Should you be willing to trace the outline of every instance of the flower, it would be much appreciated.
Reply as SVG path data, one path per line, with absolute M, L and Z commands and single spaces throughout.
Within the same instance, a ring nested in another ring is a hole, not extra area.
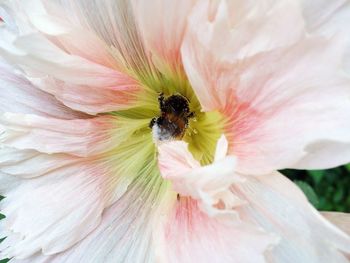
M 325 3 L 321 0 L 305 1 L 286 0 L 266 1 L 125 0 L 85 1 L 14 0 L 1 2 L 0 15 L 4 21 L 0 28 L 0 142 L 0 193 L 5 196 L 0 205 L 1 212 L 7 217 L 0 221 L 0 237 L 7 237 L 0 245 L 0 256 L 15 262 L 304 262 L 347 262 L 346 253 L 350 253 L 350 238 L 313 209 L 301 191 L 276 170 L 284 168 L 320 169 L 342 164 L 350 160 L 350 93 L 348 65 L 349 39 L 344 35 L 349 9 L 342 0 Z

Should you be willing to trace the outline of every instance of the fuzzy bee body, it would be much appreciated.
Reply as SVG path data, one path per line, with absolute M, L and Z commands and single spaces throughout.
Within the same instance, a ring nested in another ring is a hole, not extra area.
M 186 128 L 188 127 L 189 118 L 193 117 L 194 113 L 190 112 L 189 103 L 188 99 L 181 95 L 172 95 L 167 98 L 165 98 L 163 94 L 160 94 L 158 99 L 161 113 L 161 115 L 152 119 L 150 123 L 150 128 L 152 128 L 153 136 L 156 141 L 161 141 L 181 139 L 184 136 Z

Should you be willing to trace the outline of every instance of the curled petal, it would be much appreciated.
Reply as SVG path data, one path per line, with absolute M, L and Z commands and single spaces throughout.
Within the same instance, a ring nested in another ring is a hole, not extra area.
M 217 143 L 216 148 L 215 154 L 214 161 L 218 161 L 223 159 L 227 156 L 228 150 L 228 142 L 225 136 L 223 134 L 219 139 Z
M 190 196 L 198 201 L 200 208 L 211 216 L 229 217 L 233 216 L 234 220 L 238 220 L 237 214 L 231 209 L 242 204 L 241 200 L 232 195 L 229 190 L 231 185 L 236 182 L 240 182 L 241 178 L 234 173 L 235 165 L 235 158 L 232 156 L 226 156 L 210 165 L 201 167 L 198 161 L 193 158 L 192 154 L 188 151 L 186 143 L 181 141 L 172 141 L 174 142 L 164 143 L 159 146 L 159 167 L 163 178 L 171 181 L 174 191 L 178 192 L 181 196 Z M 217 149 L 218 152 L 225 150 L 223 143 L 219 143 L 218 148 L 223 147 L 223 149 Z

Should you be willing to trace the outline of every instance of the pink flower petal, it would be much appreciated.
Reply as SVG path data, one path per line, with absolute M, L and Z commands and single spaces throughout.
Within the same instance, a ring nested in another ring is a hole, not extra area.
M 307 8 L 301 14 L 299 3 L 293 0 L 269 1 L 199 1 L 192 14 L 193 1 L 135 0 L 132 7 L 128 1 L 68 0 L 59 1 L 65 8 L 57 8 L 52 1 L 29 0 L 22 4 L 15 0 L 4 3 L 12 6 L 12 11 L 0 8 L 0 16 L 5 12 L 5 24 L 0 25 L 0 55 L 20 68 L 20 73 L 0 64 L 0 86 L 11 87 L 0 100 L 0 193 L 7 196 L 0 204 L 0 210 L 7 215 L 0 223 L 0 238 L 8 236 L 0 245 L 0 257 L 14 257 L 13 262 L 43 263 L 80 262 L 272 262 L 295 263 L 348 262 L 343 253 L 350 253 L 350 238 L 323 218 L 309 204 L 300 190 L 278 173 L 268 174 L 273 170 L 286 167 L 305 168 L 320 168 L 334 166 L 349 160 L 350 128 L 349 81 L 338 75 L 343 56 L 342 47 L 335 39 L 334 25 L 348 20 L 333 18 L 341 1 L 337 0 L 326 10 L 316 10 L 312 6 L 322 0 L 310 0 L 311 9 L 320 12 L 314 24 Z M 128 145 L 123 143 L 136 129 L 146 127 L 148 120 L 127 120 L 101 114 L 94 118 L 70 110 L 62 104 L 79 111 L 94 115 L 100 113 L 126 109 L 135 105 L 143 89 L 134 78 L 149 74 L 153 70 L 150 59 L 162 73 L 170 69 L 183 71 L 181 61 L 205 111 L 218 110 L 227 117 L 226 134 L 230 141 L 219 140 L 214 163 L 202 167 L 192 156 L 184 142 L 172 142 L 159 145 L 159 166 L 162 177 L 158 173 L 150 135 L 134 136 Z M 310 36 L 304 39 L 303 14 L 306 18 Z M 130 67 L 137 71 L 130 77 Z M 315 37 L 319 32 L 327 37 Z M 136 162 L 128 162 L 131 155 Z M 189 24 L 186 18 L 190 12 Z
M 167 204 L 168 216 L 163 219 L 163 229 L 156 233 L 158 248 L 158 256 L 161 262 L 193 262 L 194 257 L 198 262 L 264 262 L 264 251 L 277 240 L 252 225 L 248 225 L 240 220 L 238 212 L 240 206 L 245 202 L 233 195 L 230 189 L 233 184 L 242 182 L 242 178 L 234 173 L 235 161 L 234 156 L 226 156 L 227 146 L 223 135 L 217 146 L 217 158 L 213 164 L 201 167 L 188 150 L 186 143 L 177 141 L 160 144 L 159 149 L 159 166 L 162 176 L 172 183 L 172 187 L 179 195 L 173 205 Z
M 142 77 L 152 73 L 153 67 L 149 64 L 149 59 L 145 51 L 144 45 L 138 30 L 136 23 L 132 5 L 132 1 L 118 1 L 108 0 L 104 2 L 92 0 L 93 1 L 78 0 L 72 1 L 66 0 L 59 1 L 60 6 L 60 10 L 64 10 L 66 15 L 73 18 L 72 20 L 77 22 L 89 32 L 93 32 L 108 46 L 113 57 L 118 63 L 117 67 L 125 70 L 129 72 L 132 68 L 132 73 Z
M 322 169 L 339 165 L 348 161 L 350 156 L 350 136 L 346 128 L 350 122 L 350 115 L 344 113 L 350 111 L 349 91 L 348 86 L 350 82 L 339 70 L 344 51 L 342 39 L 315 37 L 303 38 L 302 18 L 299 6 L 291 1 L 282 1 L 274 6 L 270 6 L 273 17 L 289 14 L 276 24 L 266 16 L 263 24 L 259 16 L 250 16 L 247 8 L 247 21 L 241 17 L 241 24 L 235 25 L 229 18 L 228 9 L 222 1 L 213 17 L 205 15 L 212 9 L 202 1 L 191 16 L 189 29 L 182 48 L 182 53 L 186 71 L 204 110 L 219 110 L 229 118 L 226 135 L 230 142 L 230 153 L 238 157 L 237 170 L 244 173 L 264 174 L 282 168 Z M 255 18 L 258 26 L 258 35 L 251 35 L 246 38 L 246 44 L 236 32 L 248 27 Z M 297 24 L 289 38 L 277 33 L 291 24 Z M 267 42 L 258 37 L 260 33 L 269 37 Z M 290 8 L 293 12 L 282 11 Z M 219 39 L 218 34 L 226 39 Z
M 195 201 L 188 198 L 182 198 L 179 202 L 163 195 L 159 196 L 159 192 L 142 192 L 138 181 L 119 201 L 104 213 L 100 226 L 86 238 L 70 249 L 60 254 L 47 256 L 37 255 L 24 260 L 14 261 L 20 263 L 29 262 L 34 263 L 45 262 L 56 263 L 68 261 L 77 262 L 112 262 L 118 259 L 124 262 L 192 262 L 194 258 L 201 262 L 264 262 L 264 252 L 275 242 L 274 238 L 257 229 L 248 229 L 241 226 L 236 228 L 223 224 L 216 220 L 209 217 L 200 211 Z M 151 184 L 153 189 L 159 189 L 159 182 Z M 162 204 L 157 201 L 158 197 L 163 199 Z
M 338 47 L 333 44 L 321 39 L 303 42 L 282 52 L 278 51 L 261 55 L 253 59 L 250 69 L 242 75 L 242 79 L 237 92 L 237 106 L 226 109 L 226 114 L 231 116 L 231 125 L 229 129 L 233 139 L 232 149 L 239 159 L 238 164 L 240 172 L 265 173 L 280 168 L 321 169 L 336 166 L 347 162 L 350 155 L 349 149 L 350 137 L 346 131 L 350 118 L 345 112 L 350 111 L 349 92 L 349 80 L 339 75 L 338 66 L 340 53 Z M 245 79 L 251 74 L 255 75 L 253 79 Z M 266 68 L 266 61 L 270 62 L 270 66 Z M 288 68 L 288 74 L 284 69 Z M 320 67 L 315 67 L 315 63 Z
M 350 253 L 350 237 L 325 220 L 309 203 L 301 191 L 291 182 L 282 175 L 278 173 L 274 173 L 269 175 L 257 177 L 250 177 L 243 183 L 234 188 L 233 192 L 242 199 L 248 201 L 247 205 L 241 207 L 240 212 L 242 219 L 246 222 L 254 222 L 270 233 L 275 234 L 280 237 L 280 241 L 268 254 L 268 258 L 273 262 L 283 262 L 287 263 L 302 262 L 312 263 L 329 262 L 349 262 L 343 253 Z
M 223 158 L 216 160 L 213 164 L 201 167 L 198 161 L 193 158 L 192 154 L 188 151 L 186 143 L 181 141 L 173 141 L 175 142 L 164 143 L 159 146 L 159 155 L 158 159 L 160 172 L 163 178 L 171 182 L 173 190 L 183 196 L 189 196 L 197 200 L 200 208 L 206 213 L 213 217 L 215 216 L 228 219 L 232 223 L 239 220 L 237 214 L 231 209 L 242 204 L 241 200 L 232 195 L 230 188 L 233 183 L 243 180 L 237 175 L 235 175 L 235 158 L 232 156 L 226 156 L 226 151 Z M 225 145 L 222 139 L 218 146 L 217 152 L 225 150 Z M 220 209 L 216 208 L 220 204 Z M 220 149 L 222 146 L 224 149 Z
M 172 142 L 159 145 L 159 160 L 160 170 L 164 178 L 171 181 L 174 190 L 184 196 L 192 196 L 192 200 L 187 197 L 178 197 L 177 208 L 168 208 L 172 215 L 169 223 L 165 223 L 164 238 L 159 241 L 163 245 L 161 251 L 165 251 L 164 259 L 174 258 L 174 262 L 189 262 L 193 256 L 204 262 L 212 262 L 214 257 L 220 261 L 220 257 L 210 250 L 220 251 L 220 255 L 230 258 L 230 263 L 234 259 L 233 255 L 227 255 L 220 245 L 203 243 L 206 239 L 218 241 L 225 238 L 225 234 L 238 229 L 247 235 L 249 231 L 260 227 L 271 236 L 279 237 L 279 243 L 275 243 L 265 254 L 268 260 L 272 262 L 329 262 L 335 258 L 338 262 L 348 262 L 343 253 L 349 253 L 350 237 L 325 220 L 309 203 L 303 194 L 294 184 L 278 173 L 255 177 L 240 174 L 236 175 L 234 170 L 228 171 L 226 178 L 222 164 L 216 167 L 217 161 L 210 166 L 200 167 L 188 151 L 185 142 Z M 217 191 L 221 191 L 220 199 L 222 205 L 215 206 L 218 200 L 211 187 Z M 231 196 L 236 201 L 233 206 L 228 206 L 227 198 Z M 234 255 L 244 257 L 237 262 L 249 262 L 242 252 Z M 251 251 L 252 258 L 258 259 L 253 257 L 260 254 L 256 251 Z M 220 244 L 230 243 L 234 247 L 234 241 L 220 242 Z M 259 234 L 255 233 L 248 238 L 258 238 Z M 233 234 L 240 239 L 242 233 Z M 219 234 L 213 238 L 209 238 L 215 235 L 209 231 Z M 197 247 L 203 244 L 206 249 Z M 190 253 L 186 250 L 191 246 Z M 204 229 L 199 230 L 202 224 Z M 211 171 L 209 176 L 206 171 Z
M 64 154 L 52 154 L 50 155 L 38 152 L 34 150 L 19 150 L 15 148 L 11 148 L 3 146 L 0 149 L 0 171 L 6 175 L 6 179 L 9 176 L 16 179 L 23 178 L 32 178 L 41 176 L 51 172 L 59 168 L 70 165 L 75 164 L 80 161 L 80 159 Z M 9 188 L 5 191 L 9 191 L 13 188 Z M 16 181 L 13 179 L 8 179 L 6 180 Z
M 0 91 L 1 95 L 0 100 L 0 112 L 10 112 L 17 113 L 34 114 L 45 117 L 65 119 L 82 118 L 87 117 L 83 114 L 75 112 L 68 108 L 58 101 L 52 96 L 36 88 L 19 70 L 12 67 L 0 60 Z
M 182 57 L 186 71 L 193 88 L 205 111 L 216 110 L 221 104 L 232 103 L 232 90 L 238 83 L 240 72 L 238 68 L 233 72 L 230 64 L 234 62 L 244 64 L 240 60 L 254 55 L 258 53 L 270 50 L 293 43 L 303 35 L 303 22 L 299 6 L 291 1 L 282 0 L 267 5 L 243 1 L 233 1 L 230 6 L 226 1 L 218 1 L 215 9 L 208 1 L 199 1 L 189 18 L 189 24 L 182 48 Z M 286 32 L 286 28 L 291 29 Z
M 187 23 L 187 17 L 195 2 L 194 0 L 180 0 L 176 1 L 168 0 L 156 0 L 152 1 L 142 0 L 133 0 L 133 4 L 135 16 L 139 29 L 146 47 L 147 52 L 151 60 L 161 71 L 166 72 L 167 68 L 178 70 L 181 64 L 180 49 Z
M 51 161 L 57 160 L 50 170 L 44 165 L 45 176 L 36 177 L 29 180 L 17 178 L 17 182 L 6 191 L 6 197 L 0 204 L 1 212 L 6 215 L 6 219 L 0 222 L 0 237 L 8 237 L 0 244 L 1 258 L 7 257 L 26 258 L 38 252 L 46 254 L 58 253 L 69 248 L 79 241 L 83 239 L 100 224 L 103 210 L 126 191 L 130 178 L 117 176 L 112 164 L 115 161 L 80 159 L 71 160 L 63 162 L 54 155 Z M 39 168 L 32 168 L 33 163 L 24 164 L 19 160 L 19 165 L 36 173 Z M 40 167 L 40 163 L 34 164 Z M 4 178 L 0 176 L 2 183 Z
M 0 244 L 1 258 L 12 257 L 16 259 L 27 258 L 40 261 L 48 260 L 47 257 L 36 257 L 42 253 L 46 255 L 55 255 L 67 250 L 67 254 L 61 255 L 66 256 L 94 258 L 86 253 L 79 253 L 87 248 L 68 250 L 75 244 L 84 245 L 96 245 L 96 235 L 90 240 L 88 235 L 98 227 L 97 236 L 102 236 L 105 231 L 114 230 L 119 231 L 119 239 L 112 239 L 120 245 L 111 252 L 121 255 L 120 249 L 131 251 L 129 246 L 125 247 L 125 239 L 133 246 L 137 236 L 145 237 L 138 230 L 134 233 L 135 229 L 135 218 L 141 218 L 140 224 L 144 226 L 146 218 L 153 208 L 157 208 L 158 196 L 162 195 L 164 183 L 160 177 L 154 174 L 156 163 L 153 159 L 153 144 L 150 135 L 146 138 L 135 138 L 130 143 L 122 145 L 115 149 L 112 154 L 107 154 L 84 158 L 61 154 L 54 154 L 46 155 L 32 150 L 20 151 L 9 148 L 2 148 L 0 152 L 0 184 L 5 184 L 11 188 L 0 187 L 0 195 L 6 194 L 6 198 L 0 203 L 0 211 L 7 216 L 0 223 L 0 237 L 9 237 Z M 110 252 L 110 248 L 101 243 L 101 253 L 96 254 L 96 249 L 90 251 L 98 258 L 103 259 Z M 134 251 L 140 254 L 140 258 L 144 257 L 143 251 L 136 245 Z M 132 166 L 124 159 L 134 157 L 136 161 Z M 110 243 L 113 234 L 109 235 L 100 240 Z M 105 211 L 111 206 L 116 207 L 110 212 Z M 107 219 L 101 223 L 101 217 L 108 215 Z M 135 238 L 128 239 L 132 232 Z M 110 258 L 116 258 L 114 253 Z M 58 256 L 58 263 L 62 261 Z M 130 230 L 125 230 L 126 225 Z M 150 227 L 145 229 L 150 232 Z M 157 217 L 158 213 L 153 214 Z
M 0 125 L 2 125 L 2 132 L 0 139 L 4 146 L 12 147 L 23 150 L 27 149 L 31 149 L 46 153 L 67 153 L 83 157 L 95 155 L 107 152 L 115 147 L 127 138 L 127 134 L 122 132 L 121 128 L 119 128 L 117 118 L 110 116 L 102 116 L 89 119 L 64 120 L 40 117 L 35 115 L 5 113 L 0 116 Z
M 40 32 L 35 28 L 27 29 L 25 33 L 15 33 L 6 27 L 0 29 L 1 40 L 0 41 L 0 54 L 12 63 L 18 65 L 24 69 L 27 75 L 35 79 L 40 78 L 44 79 L 51 78 L 58 82 L 50 87 L 41 84 L 40 88 L 54 95 L 66 105 L 65 97 L 69 97 L 67 103 L 72 108 L 92 114 L 114 110 L 118 110 L 128 108 L 136 103 L 137 97 L 141 89 L 137 81 L 125 73 L 120 71 L 112 62 L 112 56 L 106 48 L 106 44 L 102 43 L 96 36 L 85 34 L 85 42 L 90 43 L 90 46 L 82 45 L 80 37 L 75 33 L 74 37 L 65 23 L 60 29 L 63 32 L 58 32 L 57 25 L 52 28 L 47 28 L 51 24 L 46 22 L 46 25 L 39 29 L 45 32 Z M 29 17 L 22 14 L 14 17 L 20 23 L 23 18 L 32 19 L 35 25 L 40 24 L 37 20 L 41 19 L 51 21 L 49 16 L 46 16 L 40 13 L 39 17 L 29 12 Z M 81 91 L 92 93 L 86 102 L 86 109 L 84 106 L 84 99 L 81 95 Z M 93 52 L 94 56 L 89 56 L 87 50 L 91 48 L 98 50 Z M 69 86 L 70 93 L 66 94 L 67 90 L 66 86 Z M 77 97 L 76 101 L 72 99 L 72 94 Z M 55 36 L 48 36 L 43 33 L 53 34 Z M 103 100 L 107 107 L 103 107 Z M 57 23 L 60 21 L 53 21 Z
M 250 263 L 266 262 L 264 256 L 266 252 L 276 241 L 273 237 L 268 235 L 262 231 L 242 225 L 235 226 L 223 224 L 220 220 L 210 217 L 199 209 L 197 202 L 190 198 L 181 198 L 171 209 L 170 215 L 164 221 L 164 229 L 155 236 L 159 239 L 158 248 L 160 262 L 179 262 L 183 263 L 198 262 L 245 262 Z
M 133 87 L 129 86 L 129 83 L 124 84 L 120 83 L 120 86 L 102 87 L 93 87 L 86 85 L 77 85 L 68 83 L 50 78 L 31 78 L 31 82 L 37 87 L 55 96 L 55 98 L 63 103 L 70 108 L 90 114 L 95 115 L 101 112 L 110 112 L 114 111 L 121 105 L 125 103 L 135 103 L 137 98 L 133 92 L 137 93 L 139 89 L 135 86 Z
M 33 263 L 46 262 L 54 263 L 69 262 L 113 262 L 117 261 L 124 262 L 155 262 L 155 246 L 152 229 L 160 226 L 159 210 L 160 202 L 164 201 L 164 191 L 166 191 L 166 186 L 163 179 L 147 172 L 138 176 L 129 186 L 126 192 L 118 198 L 116 202 L 103 213 L 101 222 L 90 234 L 74 246 L 61 253 L 55 254 L 54 250 L 44 250 L 42 254 L 40 252 L 25 260 L 16 260 L 13 262 L 29 262 Z M 81 220 L 80 212 L 73 212 L 77 219 Z M 84 204 L 89 205 L 87 202 L 81 202 Z M 77 232 L 82 230 L 78 228 Z M 93 197 L 89 197 L 88 200 Z
M 89 29 L 87 25 L 81 21 L 67 8 L 63 8 L 56 3 L 43 0 L 29 0 L 24 3 L 21 3 L 19 10 L 17 8 L 17 17 L 21 11 L 21 15 L 34 27 L 33 31 L 39 31 L 47 36 L 55 43 L 59 45 L 70 54 L 82 57 L 97 64 L 112 68 L 118 67 L 117 61 L 113 56 L 110 47 L 91 30 L 87 30 Z

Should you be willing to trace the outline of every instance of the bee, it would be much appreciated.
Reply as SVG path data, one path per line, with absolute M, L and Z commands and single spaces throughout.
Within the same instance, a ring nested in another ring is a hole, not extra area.
M 179 94 L 168 96 L 170 97 L 165 98 L 163 93 L 160 93 L 158 99 L 161 115 L 152 119 L 149 126 L 152 130 L 153 136 L 156 141 L 179 140 L 183 138 L 186 129 L 189 123 L 189 119 L 195 116 L 194 112 L 190 112 L 189 101 L 186 97 Z

